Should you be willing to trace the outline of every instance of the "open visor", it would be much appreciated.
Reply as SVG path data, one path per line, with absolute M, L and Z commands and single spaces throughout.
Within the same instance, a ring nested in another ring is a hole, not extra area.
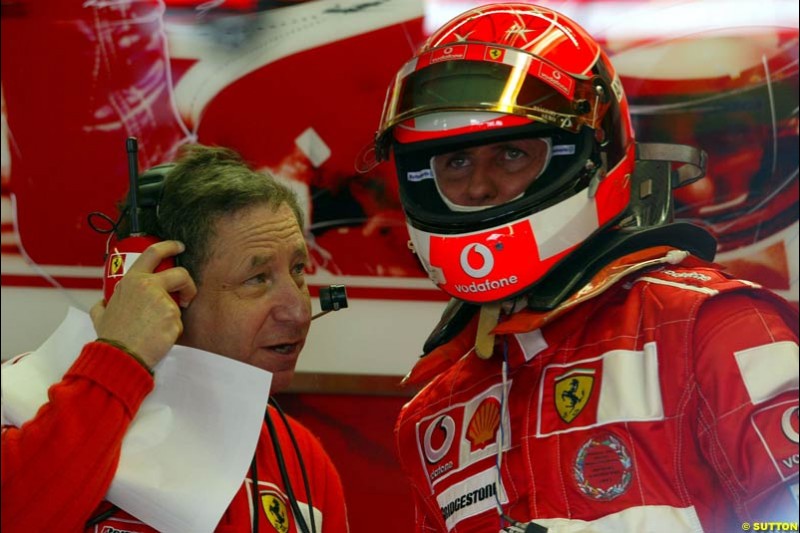
M 611 90 L 599 76 L 589 77 L 569 74 L 538 57 L 519 50 L 477 43 L 465 43 L 435 48 L 408 62 L 398 73 L 389 91 L 376 138 L 376 154 L 381 161 L 387 157 L 389 131 L 398 124 L 429 113 L 460 111 L 482 111 L 520 116 L 576 133 L 584 126 L 597 127 L 609 106 Z

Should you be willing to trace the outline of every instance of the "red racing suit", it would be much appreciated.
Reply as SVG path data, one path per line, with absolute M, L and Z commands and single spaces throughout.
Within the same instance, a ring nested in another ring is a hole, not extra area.
M 2 436 L 2 528 L 4 532 L 58 531 L 124 532 L 152 532 L 157 531 L 121 510 L 90 528 L 83 528 L 87 521 L 109 509 L 110 503 L 101 502 L 114 476 L 124 434 L 144 398 L 153 388 L 153 379 L 141 365 L 118 349 L 103 343 L 93 342 L 88 344 L 61 381 L 49 389 L 49 400 L 33 419 L 19 428 L 4 426 Z M 338 533 L 348 531 L 343 491 L 339 476 L 329 457 L 315 437 L 299 423 L 288 418 L 300 451 L 310 486 L 316 531 Z M 256 450 L 258 483 L 257 512 L 260 531 L 298 532 L 266 424 L 262 428 Z M 289 478 L 301 512 L 310 528 L 308 501 L 300 467 L 287 428 L 274 409 L 269 407 Z M 249 473 L 214 531 L 221 533 L 250 532 L 252 527 L 253 480 Z
M 556 310 L 542 313 L 525 310 L 503 317 L 495 329 L 495 352 L 489 360 L 478 359 L 473 350 L 477 319 L 451 341 L 422 359 L 408 377 L 413 380 L 439 374 L 403 408 L 395 429 L 402 466 L 414 485 L 417 532 L 495 532 L 510 525 L 505 516 L 521 524 L 532 521 L 553 531 L 631 532 L 740 531 L 743 521 L 797 521 L 798 453 L 798 318 L 795 310 L 781 299 L 751 283 L 728 278 L 714 266 L 689 257 L 680 264 L 635 269 L 665 250 L 652 249 L 619 262 L 633 268 L 601 290 L 603 272 Z M 503 359 L 507 362 L 504 392 Z

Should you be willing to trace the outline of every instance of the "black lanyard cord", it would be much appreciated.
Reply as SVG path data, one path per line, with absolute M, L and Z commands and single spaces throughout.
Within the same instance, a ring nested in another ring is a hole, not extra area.
M 286 428 L 293 446 L 300 468 L 305 490 L 307 497 L 307 502 L 309 509 L 311 528 L 312 532 L 316 532 L 313 504 L 312 503 L 312 496 L 306 470 L 300 450 L 295 437 L 284 412 L 277 402 L 270 396 L 269 403 L 276 409 Z
M 257 456 L 254 455 L 250 468 L 252 484 L 252 497 L 253 515 L 252 533 L 258 533 L 259 529 L 259 496 L 258 481 L 257 460 Z
M 91 518 L 87 521 L 85 525 L 85 529 L 89 529 L 95 526 L 109 518 L 116 513 L 120 508 L 112 504 L 108 509 Z
M 265 421 L 272 440 L 273 447 L 283 483 L 286 490 L 290 505 L 296 518 L 298 528 L 304 533 L 312 533 L 309 529 L 302 515 L 289 478 L 283 453 L 280 447 L 276 430 L 269 414 L 269 408 L 265 413 Z M 310 509 L 311 515 L 313 518 L 313 509 Z

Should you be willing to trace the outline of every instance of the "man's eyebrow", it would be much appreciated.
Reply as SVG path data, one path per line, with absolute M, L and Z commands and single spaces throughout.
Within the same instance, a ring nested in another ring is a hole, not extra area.
M 445 159 L 450 157 L 467 155 L 469 152 L 467 148 L 463 148 L 449 152 L 447 152 L 434 156 L 435 159 Z
M 250 265 L 252 267 L 259 267 L 272 261 L 273 256 L 269 255 L 256 255 L 251 258 Z
M 296 246 L 294 255 L 297 257 L 298 256 L 302 257 L 302 258 L 307 260 L 309 256 L 308 251 L 308 249 L 304 241 L 303 243 Z
M 274 258 L 274 254 L 259 254 L 251 257 L 250 262 L 250 267 L 252 268 L 259 267 L 272 262 Z M 296 245 L 293 254 L 295 256 L 300 256 L 304 258 L 308 258 L 308 252 L 304 241 Z
M 520 149 L 529 145 L 530 143 L 523 142 L 529 139 L 517 139 L 513 140 L 509 140 L 498 143 L 494 143 L 497 148 L 510 148 L 508 147 Z

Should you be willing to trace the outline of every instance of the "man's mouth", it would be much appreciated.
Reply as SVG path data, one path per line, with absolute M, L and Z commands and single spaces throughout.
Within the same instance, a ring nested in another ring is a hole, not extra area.
M 299 343 L 281 343 L 265 347 L 269 350 L 278 353 L 282 355 L 290 355 L 295 354 L 299 346 Z

